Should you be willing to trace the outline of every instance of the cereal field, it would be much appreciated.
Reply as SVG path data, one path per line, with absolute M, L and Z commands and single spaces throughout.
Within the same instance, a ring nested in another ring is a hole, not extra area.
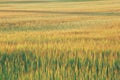
M 49 1 L 32 1 L 34 0 L 28 1 L 10 1 L 12 0 L 7 1 L 1 0 L 0 3 L 0 80 L 120 80 L 120 0 L 93 0 L 85 1 L 83 0 L 78 2 L 74 1 L 69 2 Z

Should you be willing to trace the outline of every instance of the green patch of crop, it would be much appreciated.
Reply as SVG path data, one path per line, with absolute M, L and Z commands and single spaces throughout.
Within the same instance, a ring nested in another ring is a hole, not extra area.
M 95 80 L 98 79 L 102 80 L 106 79 L 119 80 L 120 68 L 120 59 L 119 61 L 120 55 L 118 58 L 114 58 L 114 61 L 112 62 L 107 61 L 107 59 L 102 59 L 102 61 L 101 62 L 101 57 L 97 57 L 103 54 L 99 53 L 95 53 L 94 56 L 97 56 L 93 58 L 95 59 L 91 59 L 90 56 L 93 54 L 91 53 L 90 53 L 91 55 L 87 56 L 84 55 L 84 59 L 81 58 L 77 56 L 71 56 L 71 58 L 67 58 L 63 53 L 56 57 L 53 57 L 47 56 L 47 54 L 44 56 L 38 56 L 38 55 L 33 53 L 30 51 L 14 51 L 13 53 L 9 54 L 5 53 L 1 53 L 0 56 L 0 79 L 3 80 L 30 80 L 28 79 L 37 80 L 39 79 L 44 80 L 58 80 L 63 79 L 61 80 L 67 79 L 71 79 L 75 80 L 82 79 L 87 79 L 85 80 L 91 79 Z M 110 53 L 108 54 L 106 50 L 104 53 L 104 58 L 110 57 L 110 55 L 117 55 L 117 53 Z M 54 54 L 50 54 L 48 55 L 52 55 L 54 56 Z M 63 60 L 63 58 L 66 58 L 66 60 Z M 70 53 L 73 54 L 75 53 Z M 64 57 L 61 57 L 62 56 Z

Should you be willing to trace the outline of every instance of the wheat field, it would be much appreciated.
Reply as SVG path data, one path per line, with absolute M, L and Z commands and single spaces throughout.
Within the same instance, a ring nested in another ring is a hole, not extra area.
M 95 0 L 93 1 L 68 2 L 48 1 L 0 1 L 0 80 L 120 80 L 120 0 Z

